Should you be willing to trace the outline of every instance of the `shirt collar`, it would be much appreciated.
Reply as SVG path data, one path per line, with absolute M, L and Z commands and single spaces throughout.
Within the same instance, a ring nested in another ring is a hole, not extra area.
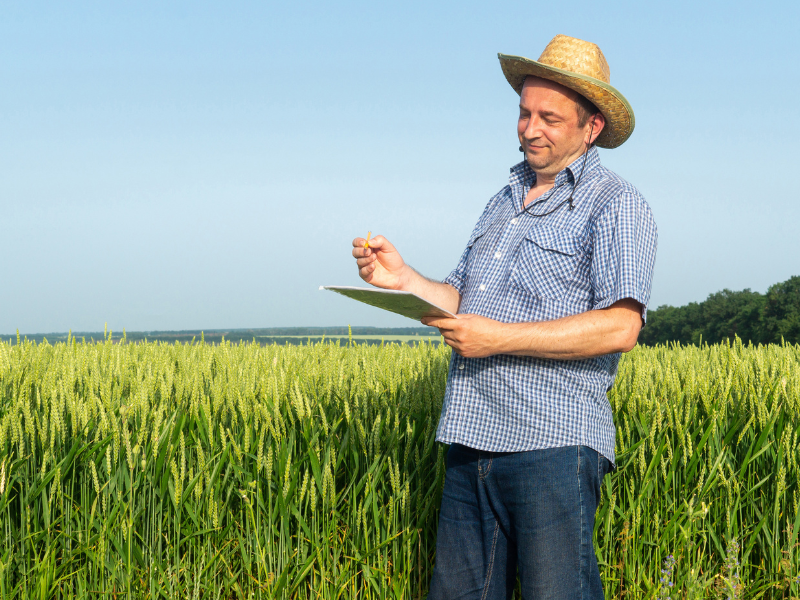
M 599 154 L 596 147 L 592 146 L 588 151 L 583 154 L 558 174 L 556 181 L 557 186 L 559 182 L 558 177 L 563 176 L 567 177 L 566 172 L 571 174 L 573 183 L 579 178 L 585 161 L 586 162 L 584 175 L 590 173 L 595 167 L 600 165 Z
M 573 186 L 583 172 L 584 179 L 600 164 L 599 154 L 596 147 L 592 146 L 591 148 L 557 174 L 555 181 L 554 188 L 563 184 L 567 181 Z M 535 183 L 536 177 L 535 173 L 530 167 L 526 160 L 524 160 L 510 168 L 509 182 L 518 212 L 522 210 L 523 194 Z M 584 170 L 584 160 L 586 164 Z

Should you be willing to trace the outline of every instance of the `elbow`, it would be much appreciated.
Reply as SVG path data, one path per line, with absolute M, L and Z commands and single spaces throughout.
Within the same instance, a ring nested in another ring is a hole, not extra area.
M 630 352 L 637 344 L 637 337 L 632 337 L 634 338 L 629 338 L 624 340 L 618 352 L 625 353 Z
M 620 329 L 617 343 L 617 352 L 628 353 L 637 345 L 639 332 L 641 331 L 641 320 L 637 318 L 637 320 Z
M 631 351 L 637 344 L 642 325 L 643 306 L 637 301 L 629 298 L 614 303 L 609 309 L 609 326 L 611 353 L 626 353 Z

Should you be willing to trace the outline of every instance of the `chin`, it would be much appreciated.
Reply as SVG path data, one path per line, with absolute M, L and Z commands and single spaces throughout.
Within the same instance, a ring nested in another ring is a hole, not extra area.
M 552 162 L 549 157 L 537 156 L 530 156 L 527 152 L 525 157 L 530 167 L 534 169 L 542 169 L 548 167 Z

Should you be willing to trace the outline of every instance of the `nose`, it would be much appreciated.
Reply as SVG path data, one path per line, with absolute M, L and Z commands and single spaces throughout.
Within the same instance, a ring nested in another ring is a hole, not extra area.
M 537 115 L 531 115 L 526 124 L 526 126 L 523 132 L 523 138 L 527 141 L 531 141 L 541 137 L 541 121 Z

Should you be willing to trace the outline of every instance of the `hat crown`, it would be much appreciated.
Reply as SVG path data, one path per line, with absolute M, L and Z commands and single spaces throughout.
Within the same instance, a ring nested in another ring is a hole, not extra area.
M 567 71 L 573 72 L 594 78 L 606 83 L 610 83 L 610 70 L 607 62 L 601 50 L 596 44 L 575 38 L 559 34 L 552 39 L 542 53 L 538 62 Z

